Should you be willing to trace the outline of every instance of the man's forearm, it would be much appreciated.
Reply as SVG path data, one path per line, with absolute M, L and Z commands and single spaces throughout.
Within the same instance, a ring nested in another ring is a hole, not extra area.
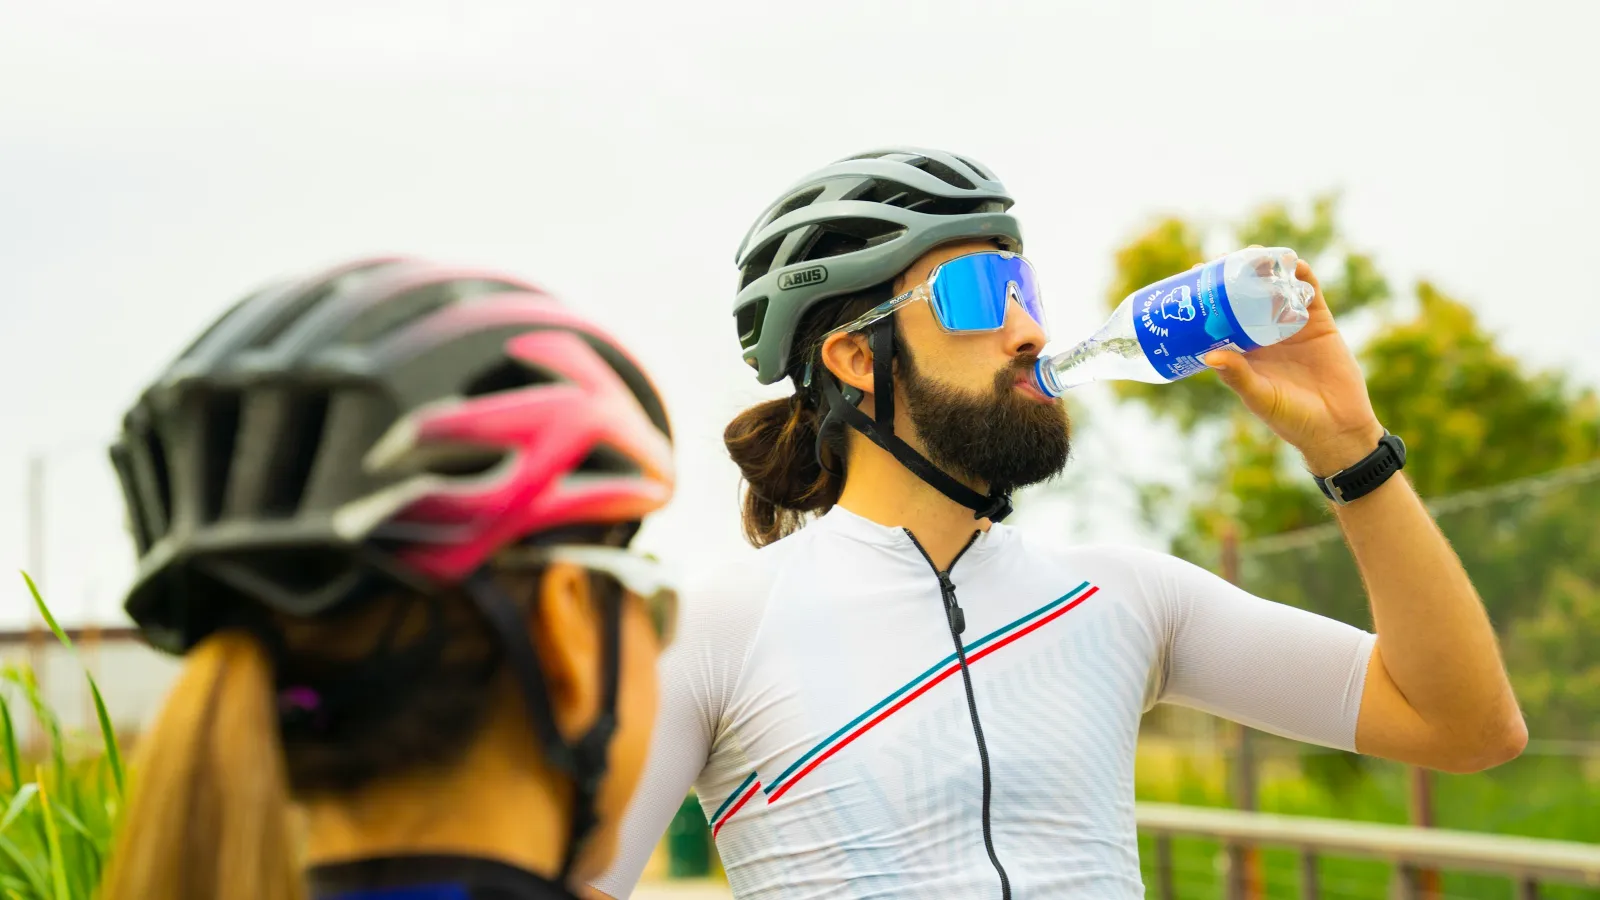
M 1411 485 L 1398 474 L 1370 494 L 1336 510 L 1336 516 L 1350 546 L 1366 586 L 1378 637 L 1377 660 L 1401 695 L 1429 731 L 1466 760 L 1489 759 L 1498 762 L 1519 752 L 1526 739 L 1521 717 L 1504 669 L 1493 630 L 1481 601 L 1461 563 Z M 1314 473 L 1320 464 L 1307 457 Z

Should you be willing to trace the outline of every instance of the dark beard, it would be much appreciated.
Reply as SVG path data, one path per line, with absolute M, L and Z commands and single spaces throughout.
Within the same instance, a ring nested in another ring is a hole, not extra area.
M 1036 355 L 1019 356 L 1011 365 L 996 374 L 991 391 L 974 395 L 920 375 L 913 359 L 902 343 L 899 349 L 900 367 L 907 399 L 907 412 L 918 433 L 929 461 L 949 474 L 986 483 L 992 492 L 1007 492 L 1048 480 L 1063 470 L 1070 454 L 1070 421 L 1062 402 L 1043 404 L 1020 395 L 1014 387 L 1019 373 L 1032 371 Z

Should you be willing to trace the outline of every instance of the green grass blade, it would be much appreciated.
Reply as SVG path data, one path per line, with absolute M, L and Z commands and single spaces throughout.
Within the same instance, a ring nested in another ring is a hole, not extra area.
M 38 790 L 38 785 L 29 784 L 22 787 L 13 798 L 0 821 L 0 834 L 3 834 L 32 801 Z
M 40 898 L 48 898 L 50 894 L 48 884 L 31 860 L 8 838 L 0 837 L 0 854 L 8 858 L 19 872 L 23 875 L 34 896 Z
M 48 847 L 50 870 L 54 900 L 72 900 L 68 884 L 68 878 L 59 831 L 48 793 L 43 784 L 44 780 L 42 767 L 35 773 L 40 787 L 39 794 Z
M 7 771 L 11 778 L 11 785 L 14 790 L 20 788 L 22 784 L 22 780 L 20 772 L 20 752 L 17 744 L 15 728 L 9 705 L 2 694 L 0 694 L 0 718 L 3 722 L 4 731 L 3 735 L 4 753 Z
M 80 840 L 74 843 L 82 852 L 72 853 L 63 852 L 63 857 L 71 860 L 72 897 L 87 896 L 97 883 L 104 863 L 103 848 L 97 838 L 76 815 L 60 804 L 54 804 L 51 808 L 54 815 Z M 66 849 L 66 841 L 62 842 Z M 71 835 L 63 834 L 64 838 Z
M 26 572 L 21 572 L 39 611 L 49 627 L 59 641 L 70 650 L 73 646 L 72 642 L 56 621 L 43 600 L 35 582 Z
M 125 789 L 124 780 L 124 770 L 113 726 L 101 694 L 92 675 L 86 672 L 93 698 L 97 717 L 101 731 L 105 756 L 110 766 L 118 798 L 122 797 Z

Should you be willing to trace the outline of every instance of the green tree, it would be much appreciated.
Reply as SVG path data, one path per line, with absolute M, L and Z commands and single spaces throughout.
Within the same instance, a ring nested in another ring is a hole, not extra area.
M 1600 644 L 1600 582 L 1563 566 L 1550 574 L 1538 610 L 1513 622 L 1507 644 L 1508 665 L 1517 694 L 1524 705 L 1539 712 L 1541 724 L 1551 732 L 1575 738 L 1600 739 L 1600 720 L 1594 713 L 1600 709 L 1600 660 L 1593 649 Z

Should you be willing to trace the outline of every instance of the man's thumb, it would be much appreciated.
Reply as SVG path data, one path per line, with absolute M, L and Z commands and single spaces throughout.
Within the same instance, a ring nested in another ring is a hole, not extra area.
M 1202 362 L 1216 371 L 1223 382 L 1241 396 L 1251 396 L 1259 378 L 1244 355 L 1233 351 L 1223 350 L 1215 350 L 1203 357 Z

